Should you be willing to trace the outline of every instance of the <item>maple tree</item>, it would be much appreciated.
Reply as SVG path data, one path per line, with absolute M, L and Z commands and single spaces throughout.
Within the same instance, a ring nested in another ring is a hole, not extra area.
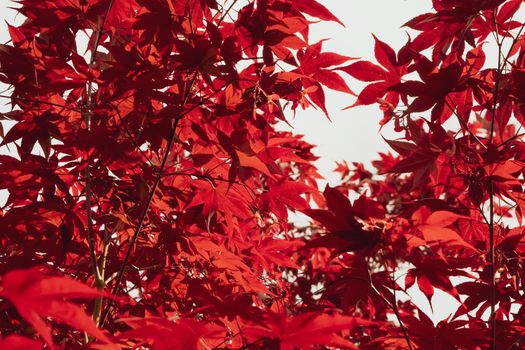
M 9 194 L 0 214 L 0 301 L 0 348 L 13 349 L 400 349 L 518 349 L 525 346 L 524 278 L 523 185 L 525 149 L 520 131 L 525 119 L 525 22 L 519 19 L 522 0 L 433 0 L 434 12 L 418 16 L 405 24 L 411 34 L 407 43 L 397 51 L 374 35 L 376 63 L 322 50 L 323 42 L 309 42 L 311 20 L 342 22 L 317 0 L 260 0 L 254 1 L 180 0 L 18 0 L 24 24 L 7 27 L 12 41 L 0 46 L 0 81 L 8 85 L 12 111 L 0 116 L 11 123 L 1 142 L 13 152 L 0 156 L 0 187 Z M 289 113 L 314 105 L 327 115 L 325 89 L 353 94 L 347 82 L 352 78 L 368 83 L 351 107 L 377 103 L 384 115 L 381 126 L 393 126 L 400 138 L 386 141 L 395 154 L 382 152 L 370 171 L 360 163 L 338 163 L 342 184 L 320 190 L 313 146 L 298 135 L 278 129 Z M 437 326 L 406 290 L 418 287 L 431 305 L 436 288 L 457 299 L 459 307 Z M 301 212 L 312 219 L 311 226 L 299 227 L 290 222 L 289 211 Z M 497 49 L 494 67 L 484 52 L 491 41 Z M 87 52 L 80 51 L 81 37 L 87 38 Z

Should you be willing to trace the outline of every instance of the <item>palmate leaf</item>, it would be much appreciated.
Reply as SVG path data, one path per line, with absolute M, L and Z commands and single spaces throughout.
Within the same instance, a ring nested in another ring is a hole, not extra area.
M 344 24 L 332 13 L 324 6 L 315 0 L 307 0 L 303 1 L 294 3 L 295 7 L 299 10 L 307 14 L 320 19 L 330 21 L 334 21 L 344 26 Z
M 0 340 L 0 349 L 19 350 L 41 350 L 43 345 L 41 342 L 31 339 L 17 335 L 10 335 Z
M 371 350 L 503 349 L 522 348 L 525 342 L 524 227 L 514 225 L 514 212 L 520 221 L 525 210 L 524 180 L 525 150 L 519 124 L 525 124 L 525 47 L 522 0 L 426 0 L 433 9 L 406 22 L 406 44 L 399 48 L 372 36 L 374 61 L 326 51 L 325 40 L 312 40 L 315 21 L 343 24 L 328 0 L 19 0 L 18 5 L 23 24 L 5 27 L 12 40 L 0 46 L 0 81 L 6 85 L 13 112 L 0 115 L 9 125 L 0 146 L 13 153 L 0 156 L 0 190 L 8 193 L 7 203 L 0 209 L 1 331 L 0 349 L 112 349 L 114 337 L 123 350 L 289 350 L 340 348 Z M 327 115 L 332 106 L 326 88 L 353 95 L 355 79 L 365 83 L 353 106 L 376 104 L 383 116 L 380 124 L 396 133 L 387 144 L 398 156 L 382 153 L 371 170 L 352 160 L 338 163 L 342 181 L 319 194 L 322 178 L 316 167 L 316 150 L 302 136 L 281 130 L 280 121 L 288 122 L 287 111 L 314 105 Z M 397 281 L 404 278 L 406 287 L 417 286 L 431 302 L 436 288 L 464 302 L 443 321 L 419 311 L 420 300 L 406 300 Z M 91 320 L 103 294 L 79 282 L 93 280 L 93 260 L 103 266 L 104 279 L 114 294 L 133 296 L 129 301 L 107 307 L 99 330 Z M 289 222 L 289 211 L 307 213 L 315 222 L 301 228 Z M 37 265 L 77 278 L 51 276 L 37 270 L 14 270 Z M 349 41 L 350 52 L 362 58 L 366 53 Z M 89 36 L 86 52 L 80 52 L 81 41 Z M 359 5 L 349 2 L 350 10 L 360 10 Z M 468 280 L 457 284 L 456 275 Z
M 264 207 L 271 211 L 276 213 L 279 218 L 284 219 L 288 219 L 288 208 L 295 210 L 306 210 L 309 206 L 306 200 L 300 195 L 312 191 L 312 188 L 302 183 L 287 181 L 284 182 L 273 185 L 267 193 L 260 197 Z
M 369 322 L 356 318 L 345 316 L 338 314 L 328 314 L 317 312 L 310 312 L 301 314 L 290 318 L 283 314 L 274 313 L 270 313 L 266 316 L 264 324 L 259 325 L 246 328 L 244 332 L 249 339 L 263 339 L 274 340 L 278 342 L 278 349 L 282 350 L 305 349 L 315 348 L 316 345 L 334 346 L 344 349 L 358 349 L 358 347 L 350 341 L 341 336 L 340 332 L 345 330 L 347 331 L 356 326 L 370 324 Z
M 347 251 L 357 251 L 363 249 L 371 249 L 378 243 L 379 239 L 378 232 L 373 230 L 365 230 L 363 223 L 355 219 L 366 220 L 374 218 L 383 218 L 385 213 L 384 209 L 381 204 L 373 200 L 363 196 L 356 200 L 352 206 L 349 199 L 338 190 L 327 185 L 323 193 L 326 200 L 327 210 L 323 209 L 309 209 L 302 211 L 307 215 L 322 224 L 329 232 L 319 237 L 315 237 L 307 243 L 306 247 L 316 248 L 321 247 L 333 249 L 335 253 Z
M 386 95 L 385 100 L 394 105 L 397 104 L 399 98 L 397 92 L 389 90 L 390 87 L 400 83 L 402 75 L 406 73 L 407 63 L 401 52 L 398 59 L 393 49 L 386 43 L 380 40 L 374 35 L 373 36 L 375 42 L 374 49 L 375 59 L 382 65 L 380 66 L 368 61 L 359 61 L 346 66 L 336 68 L 345 72 L 354 78 L 358 80 L 370 83 L 359 93 L 357 100 L 354 104 L 344 109 L 355 107 L 361 105 L 369 105 L 377 102 Z
M 226 329 L 220 325 L 202 322 L 190 319 L 179 319 L 175 321 L 159 318 L 147 318 L 139 320 L 123 320 L 134 329 L 125 332 L 118 337 L 121 339 L 142 340 L 151 345 L 153 350 L 170 350 L 174 349 L 195 350 L 208 350 L 221 345 L 226 335 Z
M 14 305 L 21 317 L 27 321 L 52 349 L 54 347 L 51 330 L 45 319 L 49 317 L 55 321 L 63 323 L 78 330 L 84 331 L 94 337 L 112 345 L 110 338 L 101 330 L 95 324 L 80 306 L 70 302 L 66 299 L 91 298 L 103 297 L 107 295 L 80 282 L 66 277 L 58 277 L 45 275 L 36 268 L 25 270 L 12 270 L 3 276 L 0 292 L 0 296 L 6 298 Z
M 464 247 L 478 253 L 478 250 L 462 238 L 460 234 L 453 229 L 449 227 L 459 219 L 464 217 L 451 212 L 443 211 L 435 211 L 429 215 L 428 208 L 422 207 L 412 214 L 412 218 L 417 226 L 418 230 L 422 232 L 424 238 L 429 244 L 437 243 L 446 246 Z

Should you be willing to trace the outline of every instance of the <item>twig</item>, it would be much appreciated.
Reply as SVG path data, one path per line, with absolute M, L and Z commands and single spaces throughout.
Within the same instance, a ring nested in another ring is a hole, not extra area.
M 395 295 L 395 281 L 394 284 L 394 303 L 389 302 L 377 289 L 373 283 L 372 278 L 370 274 L 370 271 L 368 270 L 369 281 L 370 286 L 375 293 L 392 309 L 398 321 L 404 337 L 407 343 L 409 350 L 414 350 L 412 346 L 412 343 L 408 334 L 407 330 L 404 325 L 401 319 L 401 316 L 397 307 L 397 305 Z
M 104 278 L 101 274 L 98 266 L 97 259 L 95 239 L 93 232 L 93 222 L 91 208 L 91 165 L 88 157 L 84 175 L 85 181 L 87 228 L 87 236 L 91 261 L 96 288 L 102 291 L 105 287 Z M 95 41 L 92 50 L 92 54 L 90 58 L 90 66 L 94 65 L 96 58 L 96 54 L 100 41 L 101 34 L 105 25 L 107 18 L 113 4 L 113 0 L 110 0 L 106 11 L 102 17 L 99 17 L 97 25 Z M 93 112 L 92 93 L 93 82 L 91 79 L 87 82 L 85 91 L 86 95 L 86 109 L 82 113 L 86 126 L 87 131 L 90 131 L 91 125 L 91 120 Z M 93 313 L 93 319 L 98 325 L 102 307 L 102 298 L 96 298 Z
M 495 278 L 495 253 L 494 230 L 494 188 L 492 178 L 489 181 L 489 220 L 488 224 L 489 234 L 489 260 L 490 266 L 489 270 L 490 276 L 490 290 L 489 294 L 490 302 L 490 315 L 491 343 L 492 350 L 496 350 L 496 319 L 495 314 L 496 302 L 495 297 L 496 293 Z M 497 109 L 499 94 L 499 88 L 504 68 L 507 64 L 508 60 L 515 45 L 519 39 L 521 33 L 525 27 L 525 23 L 523 23 L 519 30 L 502 62 L 501 58 L 502 50 L 502 43 L 498 41 L 498 60 L 497 75 L 495 81 L 493 97 L 492 114 L 491 125 L 490 123 L 489 145 L 492 145 Z M 495 17 L 493 14 L 495 24 L 495 28 L 497 25 Z
M 120 284 L 121 284 L 124 272 L 129 261 L 131 251 L 140 232 L 147 213 L 147 210 L 153 198 L 156 189 L 163 175 L 162 172 L 165 165 L 164 158 L 166 161 L 169 154 L 168 147 L 157 176 L 154 186 L 150 192 L 149 196 L 136 229 L 129 243 L 125 257 L 117 275 L 116 283 L 112 291 L 112 295 L 116 295 Z M 197 104 L 194 105 L 178 115 L 175 119 L 173 128 L 169 139 L 171 144 L 172 145 L 176 137 L 176 128 L 180 120 L 185 116 L 201 106 L 216 95 L 220 91 L 233 82 L 234 81 L 226 81 L 223 85 L 216 89 L 204 99 Z M 106 319 L 113 304 L 113 299 L 109 299 L 99 322 L 100 327 L 103 326 Z
M 496 304 L 495 295 L 495 253 L 494 230 L 494 194 L 493 181 L 489 179 L 489 221 L 488 225 L 489 233 L 489 244 L 490 248 L 489 257 L 490 268 L 489 266 L 490 280 L 490 317 L 491 341 L 492 349 L 495 350 L 496 348 L 496 325 L 495 308 Z
M 163 173 L 163 177 L 170 176 L 186 176 L 193 177 L 205 180 L 208 180 L 213 183 L 215 181 L 224 182 L 232 184 L 243 185 L 243 183 L 238 181 L 225 179 L 204 174 L 190 173 L 180 172 L 174 171 L 176 172 L 172 172 L 164 174 Z
M 481 145 L 484 149 L 487 149 L 487 146 L 480 140 L 478 136 L 473 133 L 468 126 L 467 122 L 455 111 L 455 109 L 447 99 L 445 97 L 444 101 L 447 106 L 457 118 L 460 123 L 461 126 L 474 138 L 477 143 Z
M 220 26 L 222 22 L 228 14 L 233 7 L 237 2 L 239 0 L 234 0 L 230 5 L 226 11 L 222 15 L 217 24 L 217 27 L 221 27 Z
M 16 99 L 22 101 L 34 103 L 43 104 L 57 107 L 62 108 L 66 110 L 71 110 L 78 111 L 81 109 L 79 108 L 67 107 L 67 106 L 54 103 L 46 101 L 42 101 L 28 98 L 21 97 L 17 97 Z M 9 96 L 1 94 L 0 93 L 0 98 L 4 98 L 11 99 L 12 97 L 13 96 Z
M 176 138 L 176 132 L 179 121 L 182 119 L 183 114 L 180 114 L 174 119 L 165 153 L 162 160 L 157 176 L 144 206 L 137 226 L 128 244 L 128 248 L 125 255 L 124 259 L 118 272 L 114 287 L 111 293 L 113 296 L 117 294 L 119 288 L 133 248 L 138 236 L 142 230 L 149 208 L 162 178 L 163 172 L 170 154 L 170 150 L 174 143 Z M 191 90 L 197 78 L 198 70 L 195 70 L 190 83 L 183 97 L 182 106 L 184 106 L 189 98 Z M 113 304 L 111 298 L 102 314 L 100 321 L 100 325 L 103 326 L 109 312 Z

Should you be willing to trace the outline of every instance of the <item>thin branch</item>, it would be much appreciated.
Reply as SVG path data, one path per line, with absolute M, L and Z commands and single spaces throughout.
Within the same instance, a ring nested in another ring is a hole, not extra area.
M 491 340 L 492 349 L 495 350 L 496 348 L 496 318 L 495 311 L 496 303 L 495 296 L 496 292 L 495 287 L 495 252 L 494 229 L 494 194 L 493 181 L 489 179 L 489 222 L 488 226 L 489 232 L 489 244 L 490 248 L 489 255 L 489 259 L 490 267 L 489 265 L 490 281 L 490 318 Z
M 99 23 L 97 26 L 96 35 L 93 48 L 92 50 L 92 54 L 90 58 L 90 65 L 94 65 L 96 58 L 96 52 L 100 43 L 100 41 L 103 29 L 107 20 L 108 16 L 113 4 L 114 0 L 110 0 L 107 8 L 105 13 L 104 14 L 100 19 L 99 17 Z
M 510 57 L 512 51 L 517 42 L 518 42 L 522 32 L 525 28 L 525 21 L 520 28 L 509 49 L 507 53 L 502 62 L 501 61 L 501 45 L 499 45 L 498 52 L 498 61 L 497 76 L 495 82 L 493 101 L 492 112 L 492 116 L 490 128 L 489 142 L 492 143 L 494 126 L 497 106 L 497 102 L 499 95 L 499 87 L 504 68 L 507 64 Z
M 151 160 L 146 153 L 142 150 L 126 125 L 123 124 L 123 120 L 121 115 L 117 107 L 110 104 L 110 107 L 115 111 L 117 116 L 118 116 L 120 125 L 123 125 L 125 131 L 128 137 L 128 138 L 135 148 L 139 151 L 149 164 L 149 165 L 153 167 L 153 164 Z M 116 117 L 115 120 L 116 122 Z
M 408 334 L 408 332 L 401 319 L 401 316 L 397 307 L 396 303 L 393 304 L 384 297 L 375 286 L 372 281 L 371 275 L 369 270 L 368 272 L 368 279 L 361 277 L 353 276 L 349 276 L 342 279 L 343 280 L 356 280 L 364 282 L 370 285 L 370 287 L 385 304 L 392 309 L 399 323 L 404 337 L 407 343 L 409 350 L 414 350 L 412 343 Z M 314 293 L 314 295 L 326 290 L 328 287 L 327 285 Z M 394 290 L 395 293 L 395 287 Z
M 251 346 L 256 344 L 268 338 L 264 337 L 261 337 L 263 338 L 260 338 L 239 348 L 239 350 L 246 350 L 250 348 Z
M 102 255 L 100 260 L 100 264 L 98 267 L 98 273 L 99 279 L 97 287 L 100 290 L 104 290 L 106 285 L 105 280 L 105 276 L 106 266 L 109 248 L 110 237 L 115 233 L 117 227 L 116 225 L 111 234 L 109 236 L 106 227 L 104 230 L 103 244 Z M 93 316 L 95 322 L 99 327 L 99 323 L 102 310 L 103 302 L 103 297 L 98 297 L 95 301 Z
M 33 103 L 52 106 L 64 109 L 65 110 L 80 112 L 82 108 L 74 107 L 68 107 L 68 106 L 55 103 L 51 102 L 32 99 L 28 98 L 20 97 L 16 97 L 16 100 Z M 9 96 L 1 94 L 0 93 L 0 98 L 12 99 L 12 96 Z
M 397 307 L 396 286 L 396 281 L 395 274 L 397 263 L 396 258 L 395 251 L 393 251 L 392 258 L 392 271 L 393 293 L 393 299 L 392 308 L 400 325 L 400 327 L 404 335 L 406 341 L 409 348 L 410 349 L 412 350 L 412 346 L 408 333 L 401 320 L 401 318 Z M 377 289 L 376 292 L 378 292 Z
M 368 271 L 369 281 L 370 286 L 375 293 L 392 309 L 399 323 L 401 330 L 406 341 L 408 346 L 409 350 L 414 350 L 408 332 L 401 319 L 401 316 L 397 307 L 397 305 L 395 295 L 395 281 L 394 284 L 394 303 L 389 302 L 386 298 L 386 297 L 381 294 L 377 289 L 373 283 L 372 278 L 370 274 L 370 271 Z
M 484 149 L 487 149 L 487 146 L 480 140 L 478 136 L 473 133 L 470 129 L 466 121 L 457 113 L 455 109 L 449 101 L 445 97 L 444 101 L 447 106 L 457 118 L 461 126 L 474 138 L 477 143 L 481 145 Z
M 127 250 L 124 259 L 118 272 L 114 287 L 111 293 L 112 295 L 116 295 L 120 287 L 132 250 L 144 224 L 148 211 L 157 189 L 163 176 L 163 172 L 170 154 L 170 151 L 175 141 L 176 137 L 177 126 L 184 114 L 181 113 L 174 119 L 167 146 L 155 181 L 149 193 L 149 195 L 143 208 L 140 218 L 133 235 L 129 241 Z M 185 106 L 189 98 L 191 90 L 197 78 L 198 70 L 195 71 L 190 83 L 183 97 L 182 106 Z M 100 325 L 103 326 L 106 319 L 113 304 L 112 299 L 110 299 L 102 314 L 100 321 Z
M 96 288 L 102 291 L 105 287 L 104 279 L 101 275 L 98 265 L 97 259 L 95 239 L 93 231 L 93 222 L 91 208 L 91 165 L 88 157 L 84 175 L 85 180 L 87 228 L 87 237 L 89 248 L 91 261 Z M 113 4 L 113 0 L 110 0 L 107 9 L 103 16 L 98 18 L 98 22 L 96 31 L 96 35 L 90 59 L 90 66 L 94 65 L 96 58 L 96 54 L 100 41 L 101 34 L 105 25 L 107 18 Z M 85 91 L 86 97 L 85 105 L 86 107 L 82 114 L 86 125 L 86 129 L 90 132 L 91 124 L 91 120 L 93 113 L 92 93 L 93 82 L 91 79 L 87 82 Z M 97 298 L 95 302 L 93 313 L 93 319 L 98 325 L 102 307 L 102 298 Z
M 225 179 L 204 174 L 190 173 L 180 172 L 174 171 L 176 172 L 172 172 L 163 174 L 163 177 L 172 176 L 186 176 L 193 177 L 205 180 L 208 180 L 213 183 L 215 181 L 224 182 L 232 184 L 243 185 L 243 183 L 238 181 Z
M 489 269 L 490 277 L 490 290 L 489 294 L 490 302 L 490 315 L 491 345 L 491 350 L 496 350 L 496 317 L 495 313 L 496 305 L 495 295 L 496 297 L 495 264 L 495 251 L 494 228 L 494 189 L 493 182 L 490 178 L 489 183 L 489 221 L 488 225 L 489 235 L 489 261 L 490 265 Z M 489 134 L 489 143 L 492 147 L 499 95 L 499 88 L 504 68 L 507 64 L 513 49 L 525 27 L 525 23 L 523 23 L 519 30 L 502 62 L 501 58 L 502 52 L 502 46 L 500 42 L 498 42 L 498 56 L 497 73 L 495 81 L 493 96 L 492 115 Z
M 229 337 L 225 337 L 225 339 L 221 342 L 212 348 L 210 349 L 212 350 L 216 350 L 218 349 L 227 342 L 231 341 L 234 338 L 240 334 L 240 327 L 238 332 L 234 334 Z M 244 343 L 244 338 L 242 338 L 243 343 Z M 243 347 L 245 346 L 244 344 Z M 242 337 L 242 335 L 240 336 Z
M 221 24 L 225 18 L 237 2 L 239 0 L 234 0 L 230 5 L 226 11 L 222 15 L 217 24 L 217 27 L 220 27 Z

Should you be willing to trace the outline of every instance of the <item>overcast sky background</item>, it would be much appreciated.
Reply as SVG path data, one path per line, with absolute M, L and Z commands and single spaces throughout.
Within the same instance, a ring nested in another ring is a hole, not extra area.
M 349 162 L 356 161 L 368 163 L 376 158 L 379 151 L 387 151 L 387 145 L 379 135 L 379 122 L 382 117 L 382 113 L 377 106 L 361 106 L 343 111 L 341 109 L 354 103 L 356 97 L 327 90 L 327 106 L 332 122 L 328 122 L 322 111 L 310 109 L 298 113 L 293 125 L 296 132 L 305 135 L 306 140 L 318 146 L 315 151 L 321 158 L 318 163 L 321 172 L 333 186 L 338 182 L 338 174 L 334 174 L 335 162 L 344 159 Z M 367 60 L 374 60 L 373 53 L 374 42 L 372 33 L 395 49 L 399 49 L 406 43 L 408 36 L 402 25 L 415 16 L 431 10 L 431 2 L 427 0 L 368 0 L 364 1 L 344 0 L 322 0 L 321 2 L 328 8 L 345 24 L 345 28 L 335 22 L 324 22 L 313 25 L 310 34 L 310 41 L 315 42 L 321 39 L 329 39 L 324 44 L 325 50 L 342 54 L 352 57 L 361 57 Z M 341 72 L 353 91 L 358 94 L 363 84 Z M 394 134 L 388 126 L 380 132 L 387 138 L 395 138 Z
M 289 118 L 295 133 L 304 134 L 306 140 L 318 147 L 314 150 L 320 158 L 318 166 L 322 175 L 334 186 L 339 181 L 338 174 L 334 174 L 335 161 L 347 160 L 349 163 L 355 161 L 368 163 L 377 157 L 378 152 L 388 150 L 386 143 L 381 139 L 381 134 L 387 138 L 395 137 L 388 126 L 379 133 L 379 124 L 382 114 L 376 106 L 368 107 L 359 107 L 344 111 L 340 110 L 356 101 L 355 97 L 327 90 L 326 103 L 332 122 L 329 122 L 322 112 L 311 108 L 305 111 L 298 109 L 295 119 Z M 431 11 L 431 0 L 368 0 L 364 1 L 346 0 L 318 0 L 333 12 L 347 27 L 343 27 L 336 23 L 318 23 L 312 26 L 310 33 L 310 43 L 316 42 L 321 39 L 330 39 L 324 43 L 325 50 L 353 57 L 361 57 L 368 60 L 373 60 L 373 42 L 372 33 L 395 49 L 399 49 L 407 41 L 407 34 L 402 25 L 416 15 Z M 430 309 L 427 300 L 416 287 L 412 287 L 409 292 L 421 309 L 432 317 L 435 322 L 446 318 L 457 306 L 457 302 L 446 294 L 436 290 L 433 313 Z M 15 17 L 16 13 L 7 8 L 13 4 L 8 0 L 0 0 L 0 17 L 11 24 L 20 23 L 21 16 Z M 9 40 L 7 29 L 4 20 L 0 24 L 0 42 L 5 43 Z M 358 93 L 363 85 L 345 75 L 348 83 L 354 92 Z M 0 111 L 9 111 L 8 100 L 0 98 Z M 401 285 L 404 279 L 400 278 Z

